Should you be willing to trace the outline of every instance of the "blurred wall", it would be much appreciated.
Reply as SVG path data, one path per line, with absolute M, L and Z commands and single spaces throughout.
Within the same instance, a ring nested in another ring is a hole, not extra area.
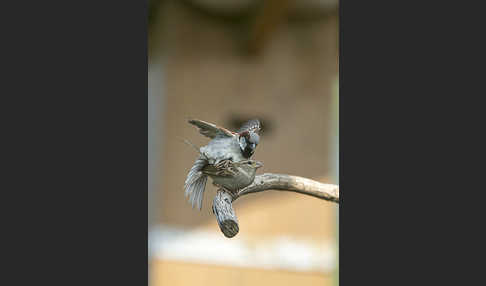
M 331 285 L 332 272 L 335 268 L 336 228 L 336 205 L 294 193 L 272 191 L 244 196 L 234 203 L 234 207 L 239 219 L 240 232 L 234 239 L 226 239 L 220 232 L 211 210 L 211 203 L 216 189 L 208 182 L 202 211 L 193 210 L 184 196 L 183 185 L 185 178 L 197 155 L 193 150 L 179 139 L 184 137 L 199 146 L 209 142 L 187 123 L 187 118 L 193 117 L 231 128 L 238 119 L 256 117 L 263 119 L 264 129 L 262 139 L 253 158 L 264 162 L 266 166 L 260 172 L 273 172 L 293 174 L 328 182 L 333 182 L 332 164 L 333 158 L 332 98 L 338 74 L 338 20 L 336 12 L 314 21 L 296 22 L 283 21 L 272 33 L 260 53 L 251 55 L 244 52 L 244 29 L 238 24 L 215 20 L 190 8 L 179 1 L 164 1 L 157 13 L 151 30 L 149 65 L 160 66 L 163 71 L 158 73 L 163 83 L 160 93 L 164 94 L 160 112 L 158 152 L 153 152 L 161 166 L 154 173 L 157 184 L 150 199 L 149 208 L 153 208 L 153 225 L 178 229 L 179 237 L 168 231 L 159 231 L 157 253 L 151 266 L 151 285 L 187 285 L 193 282 L 202 285 L 252 285 L 259 284 L 274 285 Z M 197 248 L 183 248 L 206 239 L 215 251 L 225 245 L 227 261 L 218 256 Z M 257 257 L 257 247 L 283 241 L 278 248 L 261 247 L 268 257 Z M 231 258 L 235 251 L 245 252 L 239 259 Z M 310 249 L 318 249 L 305 256 L 299 255 Z M 176 243 L 184 239 L 187 245 Z M 179 253 L 188 251 L 192 252 L 183 256 Z M 153 84 L 157 78 L 150 77 Z

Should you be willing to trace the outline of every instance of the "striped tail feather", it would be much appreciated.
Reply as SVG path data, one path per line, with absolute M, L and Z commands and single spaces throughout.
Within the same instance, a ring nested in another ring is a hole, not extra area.
M 200 156 L 195 162 L 188 174 L 184 185 L 185 191 L 185 197 L 189 196 L 189 202 L 191 203 L 192 207 L 196 206 L 201 211 L 204 192 L 207 180 L 207 175 L 203 174 L 202 170 L 208 163 L 207 159 L 202 156 Z

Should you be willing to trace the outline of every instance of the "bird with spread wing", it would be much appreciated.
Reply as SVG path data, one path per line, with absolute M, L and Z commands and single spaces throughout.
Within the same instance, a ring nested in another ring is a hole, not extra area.
M 262 162 L 257 162 L 249 159 L 253 154 L 259 142 L 260 123 L 258 119 L 252 119 L 243 124 L 241 128 L 234 132 L 211 123 L 195 119 L 190 119 L 189 123 L 199 128 L 199 133 L 212 139 L 206 146 L 199 148 L 200 155 L 195 162 L 188 174 L 185 183 L 185 195 L 188 196 L 192 206 L 202 207 L 203 196 L 208 176 L 213 177 L 213 184 L 230 191 L 234 191 L 245 187 L 253 182 L 256 170 L 262 166 Z

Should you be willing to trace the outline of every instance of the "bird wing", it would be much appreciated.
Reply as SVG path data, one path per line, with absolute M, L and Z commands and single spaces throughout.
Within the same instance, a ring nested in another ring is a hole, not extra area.
M 247 131 L 250 132 L 254 132 L 258 133 L 259 132 L 261 128 L 260 121 L 257 119 L 252 119 L 243 124 L 237 132 L 238 133 L 242 133 Z
M 230 176 L 233 175 L 226 170 L 224 169 L 219 169 L 217 168 L 213 165 L 209 165 L 205 167 L 202 172 L 207 175 L 212 176 Z
M 210 138 L 214 138 L 218 136 L 226 137 L 230 137 L 234 136 L 234 133 L 229 130 L 222 127 L 217 126 L 217 125 L 200 120 L 194 119 L 192 119 L 188 121 L 190 124 L 194 125 L 199 128 L 199 131 L 201 134 Z
M 207 165 L 203 168 L 202 173 L 211 176 L 220 176 L 227 177 L 235 175 L 237 171 L 235 168 L 235 163 L 231 161 L 228 161 L 229 165 L 224 167 L 212 164 Z

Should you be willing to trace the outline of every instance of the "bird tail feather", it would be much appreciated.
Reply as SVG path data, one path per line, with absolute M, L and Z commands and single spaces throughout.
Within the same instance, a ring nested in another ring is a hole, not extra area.
M 202 170 L 208 163 L 207 159 L 202 156 L 200 156 L 195 162 L 188 174 L 184 185 L 185 191 L 185 196 L 188 197 L 189 195 L 189 200 L 193 208 L 197 206 L 201 211 L 204 192 L 207 180 L 207 175 L 203 174 Z

